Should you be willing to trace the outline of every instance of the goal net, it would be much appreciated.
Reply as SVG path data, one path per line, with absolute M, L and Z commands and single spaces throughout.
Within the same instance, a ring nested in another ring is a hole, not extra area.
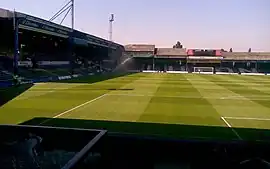
M 213 74 L 214 72 L 214 67 L 194 67 L 194 72 L 197 73 L 209 74 Z

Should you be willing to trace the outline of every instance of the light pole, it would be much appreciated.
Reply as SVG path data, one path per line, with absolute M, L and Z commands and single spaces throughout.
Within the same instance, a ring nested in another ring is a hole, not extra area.
M 112 41 L 114 41 L 112 39 L 113 29 L 114 15 L 115 14 L 111 14 L 111 16 L 109 20 L 109 40 Z

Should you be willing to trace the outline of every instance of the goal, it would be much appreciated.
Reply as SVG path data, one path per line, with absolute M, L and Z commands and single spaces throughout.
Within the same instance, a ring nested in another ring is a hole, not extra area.
M 194 73 L 198 73 L 209 74 L 213 74 L 214 72 L 214 67 L 194 67 Z

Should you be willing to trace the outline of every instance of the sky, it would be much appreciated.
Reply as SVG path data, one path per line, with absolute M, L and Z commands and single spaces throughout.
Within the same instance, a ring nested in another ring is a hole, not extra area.
M 75 0 L 75 28 L 93 35 L 108 39 L 109 35 L 109 17 L 112 12 L 115 16 L 115 20 L 113 24 L 113 41 L 124 45 L 137 43 L 148 44 L 154 44 L 158 47 L 172 47 L 179 40 L 185 48 L 192 48 L 223 49 L 228 50 L 232 47 L 234 51 L 246 51 L 250 48 L 254 51 L 270 51 L 270 0 L 114 0 Z M 11 10 L 15 9 L 18 11 L 45 19 L 49 19 L 69 0 L 0 0 L 0 7 Z M 63 24 L 67 26 L 71 25 L 71 18 L 69 15 Z M 60 24 L 61 17 L 54 21 Z

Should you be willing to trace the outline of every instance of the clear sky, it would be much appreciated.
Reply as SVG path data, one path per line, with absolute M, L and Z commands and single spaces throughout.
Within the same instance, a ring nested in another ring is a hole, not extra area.
M 113 40 L 121 44 L 138 43 L 156 44 L 159 47 L 171 47 L 178 39 L 187 48 L 221 48 L 228 49 L 232 47 L 235 51 L 246 51 L 251 47 L 253 51 L 270 51 L 270 0 L 114 0 L 75 0 L 75 28 L 94 35 L 107 39 L 109 26 L 108 20 L 111 13 L 115 13 L 115 20 L 113 28 Z M 64 5 L 67 0 L 0 0 L 0 8 L 12 9 L 43 18 L 48 19 Z M 63 24 L 70 26 L 70 16 Z M 61 18 L 56 21 L 60 22 Z

